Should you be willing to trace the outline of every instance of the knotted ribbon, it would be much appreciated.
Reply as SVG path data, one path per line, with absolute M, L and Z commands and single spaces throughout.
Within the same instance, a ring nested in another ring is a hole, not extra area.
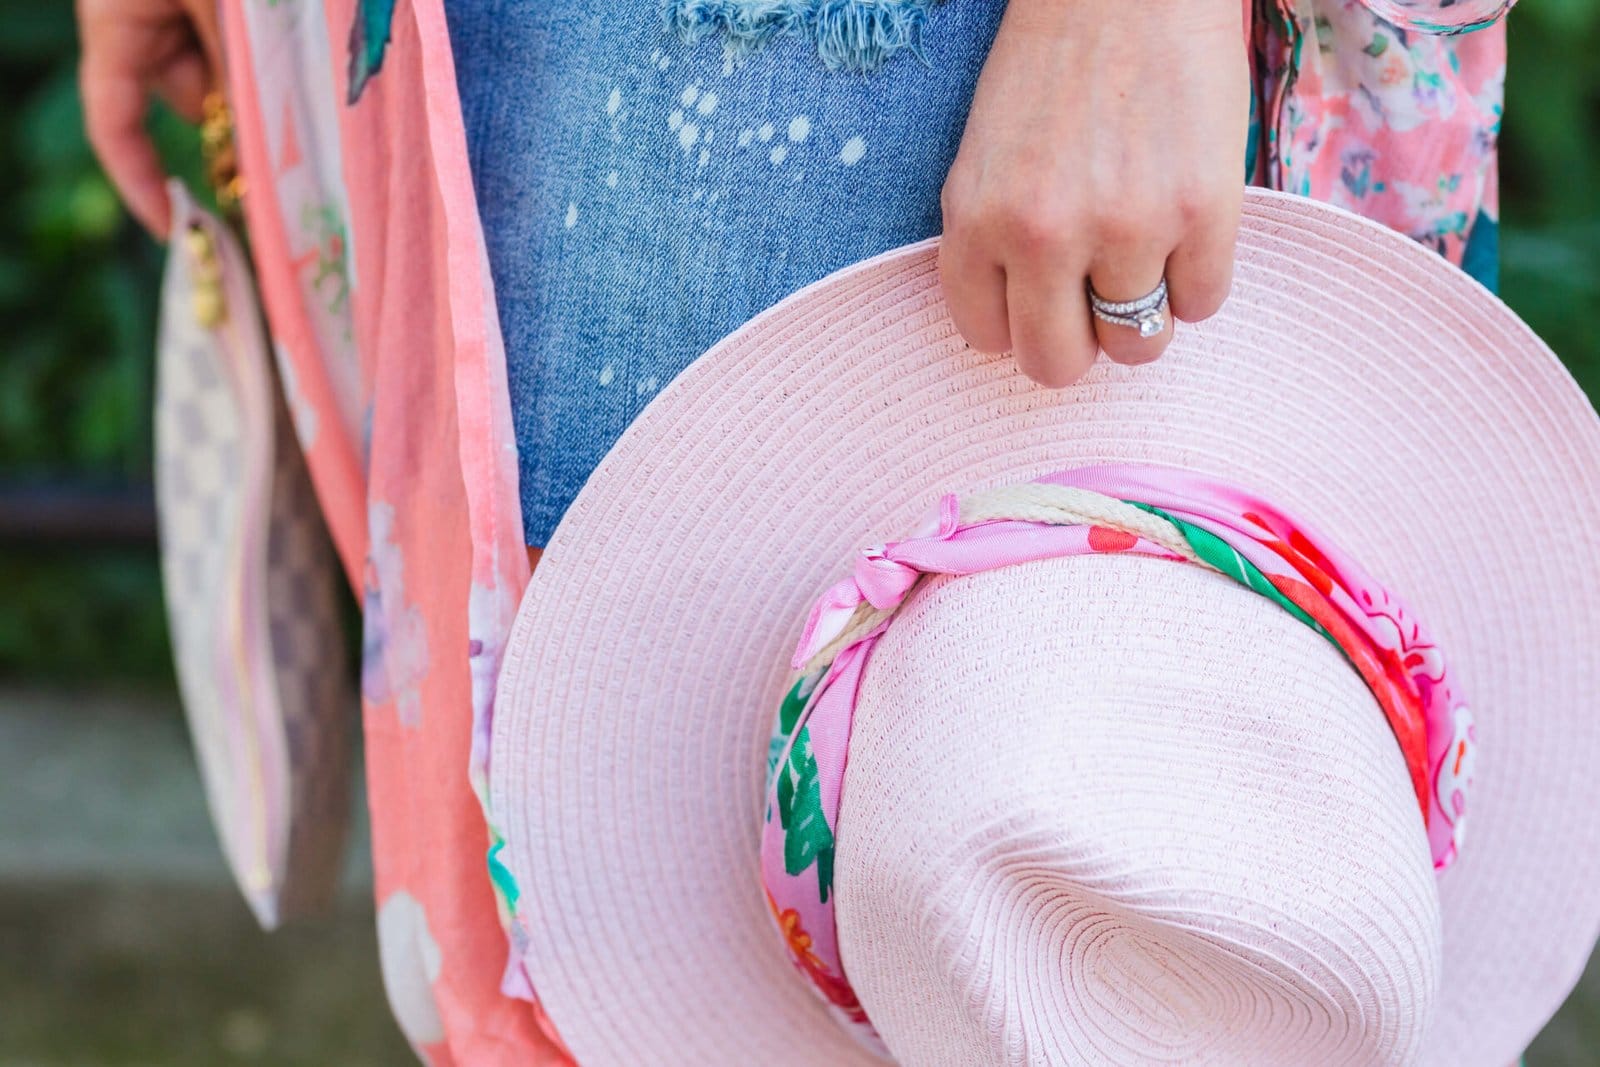
M 864 550 L 849 575 L 826 591 L 810 613 L 793 662 L 798 675 L 782 702 L 770 748 L 760 868 L 769 906 L 792 960 L 844 1025 L 868 1047 L 888 1055 L 844 974 L 837 940 L 833 893 L 834 839 L 859 683 L 876 645 L 913 589 L 927 574 L 967 575 L 1023 562 L 1094 553 L 1131 553 L 1207 567 L 1272 601 L 1339 648 L 1368 685 L 1394 732 L 1415 791 L 1436 869 L 1450 865 L 1460 847 L 1476 742 L 1470 711 L 1452 690 L 1443 658 L 1417 619 L 1356 563 L 1278 509 L 1239 488 L 1191 472 L 1144 466 L 1100 466 L 1061 472 L 1033 482 L 966 498 L 944 497 L 933 520 L 909 538 Z

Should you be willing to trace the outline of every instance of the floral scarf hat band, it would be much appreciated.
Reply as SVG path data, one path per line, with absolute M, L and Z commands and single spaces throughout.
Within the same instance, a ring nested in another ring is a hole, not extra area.
M 925 575 L 968 575 L 1023 562 L 1096 553 L 1133 553 L 1201 566 L 1218 572 L 1272 601 L 1335 645 L 1366 681 L 1396 736 L 1416 793 L 1436 870 L 1450 865 L 1460 847 L 1476 742 L 1470 711 L 1450 684 L 1444 660 L 1424 629 L 1399 601 L 1348 558 L 1276 508 L 1231 485 L 1189 472 L 1145 466 L 1103 466 L 1072 470 L 960 500 L 945 496 L 935 521 L 910 538 L 863 551 L 849 576 L 826 591 L 810 614 L 794 659 L 798 677 L 781 704 L 770 749 L 760 867 L 769 905 L 793 962 L 848 1030 L 879 1054 L 888 1054 L 844 975 L 837 938 L 832 887 L 835 834 L 858 688 L 873 650 L 913 588 Z

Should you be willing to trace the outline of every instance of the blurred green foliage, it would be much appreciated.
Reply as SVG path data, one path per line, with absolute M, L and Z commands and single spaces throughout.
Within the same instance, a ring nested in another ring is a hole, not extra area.
M 150 480 L 153 335 L 161 256 L 158 246 L 129 221 L 86 143 L 76 82 L 76 33 L 68 0 L 0 0 L 0 93 L 7 102 L 0 110 L 0 321 L 5 322 L 5 347 L 0 359 L 0 481 L 7 485 L 145 485 Z M 167 680 L 170 673 L 154 550 L 0 546 L 0 676 L 107 677 Z M 164 156 L 177 173 L 197 174 L 200 159 L 196 134 L 169 113 L 157 112 L 150 125 Z
M 0 321 L 6 322 L 4 355 L 0 357 L 0 481 L 148 483 L 150 466 L 152 353 L 160 252 L 126 217 L 85 143 L 75 82 L 75 32 L 68 0 L 0 0 L 0 92 L 9 103 L 0 112 Z M 1593 327 L 1600 313 L 1600 0 L 1524 0 L 1510 20 L 1511 62 L 1503 145 L 1504 295 L 1588 385 L 1600 387 L 1600 346 Z M 154 550 L 61 548 L 0 551 L 0 676 L 169 678 Z M 199 173 L 195 135 L 170 115 L 158 114 L 151 124 L 165 155 L 180 173 Z
M 1502 138 L 1503 254 L 1503 296 L 1560 355 L 1594 398 L 1600 395 L 1600 341 L 1594 325 L 1600 317 L 1600 3 L 1595 0 L 1523 0 L 1510 17 L 1507 109 Z
M 123 481 L 148 480 L 150 455 L 150 367 L 160 252 L 126 217 L 113 190 L 99 170 L 83 134 L 75 66 L 76 37 L 69 3 L 0 0 L 0 18 L 8 28 L 0 37 L 0 84 L 10 105 L 0 113 L 0 312 L 7 324 L 6 355 L 0 362 L 0 471 Z M 167 159 L 181 174 L 197 172 L 198 144 L 193 132 L 166 112 L 153 116 L 152 130 Z

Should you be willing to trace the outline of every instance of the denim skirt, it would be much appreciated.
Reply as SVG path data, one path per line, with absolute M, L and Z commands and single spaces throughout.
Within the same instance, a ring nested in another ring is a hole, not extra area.
M 1004 7 L 1001 3 L 948 3 L 930 8 L 916 47 L 900 49 L 869 71 L 830 69 L 814 40 L 798 35 L 776 37 L 758 48 L 730 50 L 724 34 L 712 32 L 695 41 L 667 25 L 660 0 L 451 0 L 447 6 L 473 168 L 505 341 L 527 541 L 542 546 L 594 467 L 654 394 L 717 340 L 783 297 L 839 268 L 941 230 L 940 190 L 959 143 L 974 88 Z

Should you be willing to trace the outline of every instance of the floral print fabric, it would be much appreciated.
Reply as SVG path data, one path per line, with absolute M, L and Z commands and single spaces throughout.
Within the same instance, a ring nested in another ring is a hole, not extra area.
M 858 688 L 877 643 L 912 590 L 927 574 L 966 575 L 1025 562 L 1085 554 L 1132 553 L 1207 567 L 1272 601 L 1339 649 L 1365 680 L 1393 731 L 1411 776 L 1437 870 L 1454 861 L 1461 838 L 1477 743 L 1469 709 L 1451 685 L 1443 655 L 1401 601 L 1306 526 L 1245 491 L 1189 472 L 1149 467 L 1110 466 L 1061 472 L 1038 481 L 1066 492 L 1025 496 L 1058 498 L 1053 518 L 1034 517 L 1037 506 L 1018 509 L 1031 517 L 962 519 L 962 502 L 946 496 L 936 520 L 915 537 L 864 550 L 850 574 L 822 595 L 805 625 L 793 666 L 801 672 L 779 710 L 771 748 L 760 863 L 768 904 L 792 960 L 841 1023 L 873 1051 L 888 1055 L 843 972 L 834 918 L 834 844 Z
M 248 188 L 245 206 L 261 288 L 314 483 L 363 611 L 363 720 L 381 965 L 391 1007 L 420 1059 L 434 1067 L 537 1067 L 571 1063 L 536 1004 L 503 995 L 508 946 L 484 865 L 489 836 L 468 768 L 484 763 L 471 727 L 487 720 L 501 650 L 529 572 L 517 507 L 516 470 L 500 340 L 454 88 L 454 74 L 441 6 L 422 0 L 383 12 L 351 0 L 224 0 L 221 10 L 241 164 Z M 374 36 L 357 38 L 364 62 L 352 65 L 341 52 L 358 12 Z
M 1475 237 L 1492 249 L 1498 216 L 1497 142 L 1502 114 L 1506 50 L 1502 3 L 1382 0 L 1257 0 L 1252 39 L 1260 129 L 1252 181 L 1337 205 L 1383 223 L 1432 248 L 1494 287 L 1494 256 L 1468 256 Z

